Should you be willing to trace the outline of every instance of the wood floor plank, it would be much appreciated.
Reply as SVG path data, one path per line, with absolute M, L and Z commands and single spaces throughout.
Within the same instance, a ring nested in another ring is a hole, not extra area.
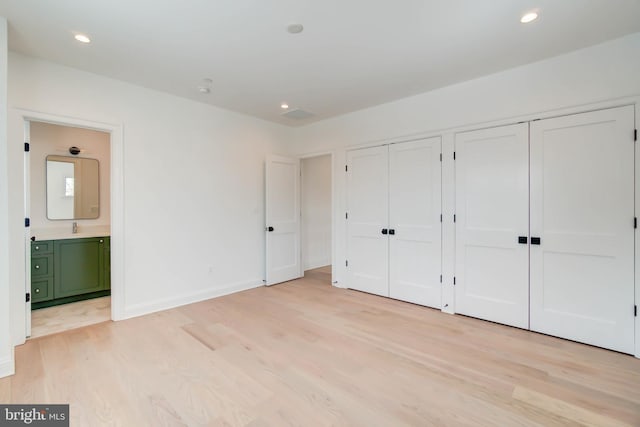
M 330 286 L 330 269 L 324 268 L 306 272 L 305 278 L 272 287 L 263 287 L 120 322 L 107 322 L 33 339 L 16 349 L 17 375 L 0 380 L 0 402 L 25 403 L 70 403 L 72 425 L 169 426 L 396 426 L 411 425 L 494 426 L 640 425 L 640 359 L 560 339 L 414 305 Z

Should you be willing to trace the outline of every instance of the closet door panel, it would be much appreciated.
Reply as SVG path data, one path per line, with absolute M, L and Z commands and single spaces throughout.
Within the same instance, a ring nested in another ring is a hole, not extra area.
M 528 238 L 529 197 L 528 192 L 528 123 L 519 124 L 456 134 L 455 142 L 456 158 L 456 262 L 455 308 L 458 313 L 528 329 L 529 279 L 528 244 L 519 243 L 519 237 Z
M 634 352 L 634 319 L 633 315 L 634 293 L 634 143 L 633 139 L 634 109 L 630 106 L 532 122 L 531 131 L 531 235 L 541 238 L 541 244 L 531 246 L 531 329 L 537 331 L 628 353 Z
M 386 234 L 382 234 L 382 230 L 388 228 L 388 146 L 382 146 L 350 151 L 347 154 L 347 209 L 348 213 L 347 228 L 347 284 L 349 288 L 389 297 L 388 274 L 388 239 Z
M 441 308 L 441 224 L 440 220 L 441 206 L 441 139 L 436 137 L 419 141 L 395 144 L 389 146 L 389 189 L 389 211 L 390 219 L 389 226 L 395 233 L 389 237 L 390 280 L 389 284 L 391 297 L 397 299 L 436 308 Z

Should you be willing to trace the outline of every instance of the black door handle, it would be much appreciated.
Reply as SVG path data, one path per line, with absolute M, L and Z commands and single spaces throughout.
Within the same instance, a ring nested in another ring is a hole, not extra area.
M 531 237 L 531 244 L 534 245 L 540 245 L 541 243 L 541 238 L 539 237 Z
M 519 236 L 518 239 L 518 243 L 521 244 L 527 244 L 527 240 L 528 240 L 526 236 Z
M 383 230 L 381 231 L 383 235 L 387 235 L 388 233 L 388 229 L 384 228 L 385 229 L 381 229 Z
M 273 232 L 274 231 L 274 227 L 270 226 L 267 228 L 268 233 L 269 232 Z
M 391 235 L 395 235 L 395 229 L 389 229 L 389 234 Z

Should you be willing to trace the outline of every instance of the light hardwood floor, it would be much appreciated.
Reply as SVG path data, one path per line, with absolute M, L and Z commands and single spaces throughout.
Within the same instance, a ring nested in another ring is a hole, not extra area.
M 40 309 L 32 311 L 32 325 L 31 338 L 40 337 L 106 321 L 111 320 L 111 297 L 107 296 L 83 301 Z
M 0 380 L 0 401 L 28 403 L 71 403 L 72 426 L 118 425 L 123 426 L 282 426 L 286 425 L 423 426 L 463 425 L 468 426 L 565 425 L 640 426 L 640 360 L 605 350 L 396 301 L 329 286 L 327 273 L 310 271 L 305 278 L 272 287 L 264 287 L 125 321 L 104 323 L 32 340 L 16 350 L 17 375 Z

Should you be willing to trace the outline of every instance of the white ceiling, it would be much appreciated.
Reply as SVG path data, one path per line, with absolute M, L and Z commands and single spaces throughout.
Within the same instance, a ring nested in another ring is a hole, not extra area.
M 383 103 L 556 55 L 635 32 L 640 31 L 640 0 L 262 0 L 0 0 L 0 14 L 9 20 L 9 48 L 15 51 L 287 125 L 300 125 Z M 281 116 L 280 102 L 314 113 L 314 118 L 295 120 Z M 531 9 L 539 9 L 541 18 L 526 26 L 519 22 L 520 15 Z M 213 79 L 212 92 L 206 96 L 196 90 L 204 78 Z M 299 35 L 288 34 L 285 27 L 292 23 L 302 23 L 306 29 Z M 92 43 L 84 46 L 72 38 L 77 31 L 91 36 Z

